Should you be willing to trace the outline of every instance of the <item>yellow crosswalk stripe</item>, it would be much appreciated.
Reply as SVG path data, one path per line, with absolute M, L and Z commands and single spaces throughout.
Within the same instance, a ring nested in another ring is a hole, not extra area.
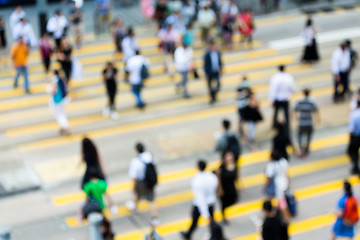
M 289 173 L 291 177 L 301 176 L 304 175 L 335 167 L 341 166 L 349 162 L 347 156 L 341 156 L 339 157 L 331 158 L 320 160 L 316 162 L 308 163 L 296 166 L 290 168 Z M 158 198 L 156 202 L 159 208 L 171 206 L 191 200 L 193 196 L 191 191 L 187 191 L 185 192 Z M 264 174 L 256 174 L 251 176 L 245 177 L 241 180 L 242 184 L 246 188 L 262 185 L 266 181 Z M 76 216 L 65 218 L 65 221 L 69 227 L 78 227 L 82 224 L 77 220 Z M 115 217 L 120 217 L 128 215 L 126 210 L 126 206 L 120 206 L 120 213 Z M 139 206 L 139 211 L 143 212 L 149 210 L 149 204 L 142 202 L 141 206 Z M 113 218 L 111 214 L 106 217 Z M 131 187 L 130 185 L 126 187 Z
M 343 178 L 338 180 L 332 181 L 297 190 L 295 191 L 295 195 L 298 201 L 308 199 L 327 194 L 341 190 L 343 182 Z M 232 219 L 236 218 L 259 211 L 260 211 L 263 200 L 257 200 L 235 205 L 228 209 L 227 214 L 228 219 Z M 190 223 L 190 218 L 181 220 L 162 225 L 157 227 L 157 231 L 161 236 L 165 236 L 177 233 L 185 229 Z M 118 240 L 137 240 L 143 239 L 142 233 L 148 229 L 143 229 L 141 230 L 137 230 L 122 234 L 117 235 L 115 239 Z M 351 177 L 349 180 L 353 185 L 358 184 L 359 181 L 357 177 Z M 221 215 L 218 210 L 215 214 L 215 220 L 221 220 Z M 207 224 L 205 220 L 201 218 L 199 222 L 199 226 L 204 226 Z
M 347 143 L 348 139 L 348 135 L 337 135 L 332 137 L 315 140 L 312 142 L 311 147 L 312 151 L 317 151 L 323 149 L 341 145 Z M 159 176 L 159 182 L 164 183 L 164 184 L 191 178 L 196 172 L 196 169 L 192 168 L 182 170 L 169 173 L 163 174 Z M 270 152 L 267 150 L 246 154 L 241 157 L 239 164 L 242 167 L 263 162 L 267 160 L 269 156 Z M 59 206 L 67 204 L 79 202 L 84 200 L 82 192 L 78 192 L 76 193 L 59 196 L 54 197 L 52 200 L 55 205 Z M 109 194 L 117 194 L 126 191 L 130 190 L 131 182 L 127 181 L 122 183 L 111 185 L 109 188 Z M 216 168 L 220 162 L 215 162 L 210 164 L 209 165 L 209 169 Z

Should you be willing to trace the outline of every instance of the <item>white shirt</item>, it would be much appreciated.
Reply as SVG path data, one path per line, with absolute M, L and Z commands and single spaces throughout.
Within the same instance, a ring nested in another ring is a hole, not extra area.
M 215 204 L 216 200 L 216 192 L 218 184 L 218 180 L 215 174 L 208 172 L 200 172 L 192 179 L 191 183 L 192 191 L 194 195 L 193 203 L 198 209 L 202 217 L 207 218 L 210 216 L 209 209 L 208 209 L 210 204 L 211 205 Z
M 48 22 L 47 25 L 47 31 L 53 33 L 53 35 L 55 39 L 59 39 L 63 36 L 65 28 L 68 24 L 68 22 L 65 16 L 61 15 L 60 17 L 56 15 L 52 17 L 51 17 Z
M 360 108 L 356 108 L 353 112 L 351 112 L 349 119 L 349 124 L 348 126 L 350 134 L 351 132 L 354 136 L 359 137 L 360 135 Z
M 27 21 L 24 25 L 22 22 L 18 22 L 15 26 L 13 30 L 13 37 L 14 39 L 18 39 L 21 35 L 23 38 L 23 39 L 26 44 L 30 44 L 31 47 L 33 47 L 37 46 L 37 40 L 34 33 L 33 29 L 30 23 L 28 22 Z
M 137 40 L 128 36 L 122 40 L 121 46 L 122 44 L 123 58 L 124 62 L 126 62 L 130 57 L 134 56 L 136 51 L 138 47 Z
M 142 81 L 141 76 L 141 69 L 144 64 L 148 67 L 149 63 L 148 59 L 143 56 L 139 55 L 135 55 L 135 56 L 130 57 L 126 63 L 126 71 L 129 72 L 129 81 L 131 85 L 134 85 L 141 84 Z
M 20 22 L 20 19 L 25 17 L 26 15 L 26 13 L 22 10 L 19 12 L 14 11 L 10 16 L 10 22 L 9 20 L 10 26 L 10 28 L 13 34 L 14 34 L 13 32 L 16 24 Z M 13 39 L 16 40 L 16 39 L 17 38 Z
M 189 70 L 192 64 L 193 55 L 193 51 L 191 47 L 187 47 L 186 50 L 182 45 L 175 50 L 174 56 L 175 64 L 177 71 L 182 72 L 190 71 Z
M 216 16 L 215 12 L 211 9 L 210 8 L 207 10 L 203 9 L 198 12 L 198 19 L 200 26 L 206 27 L 210 27 L 213 22 L 216 18 Z
M 341 72 L 346 72 L 350 69 L 351 63 L 350 51 L 347 49 L 344 50 L 344 51 L 340 48 L 339 48 L 335 50 L 332 55 L 332 73 L 335 74 L 335 75 L 340 73 Z
M 270 81 L 269 94 L 269 98 L 271 102 L 278 101 L 288 101 L 296 90 L 296 86 L 294 78 L 290 74 L 283 72 L 278 72 L 272 77 Z
M 128 174 L 130 178 L 135 179 L 136 179 L 139 181 L 141 181 L 145 179 L 145 170 L 146 166 L 145 163 L 155 163 L 155 161 L 153 158 L 152 154 L 148 152 L 145 152 L 138 155 L 138 156 L 132 159 L 130 165 Z
M 286 159 L 284 158 L 283 158 L 278 161 L 273 161 L 269 163 L 267 165 L 265 173 L 267 178 L 272 178 L 274 179 L 275 187 L 275 194 L 278 200 L 281 200 L 284 195 L 284 192 L 288 189 L 289 185 L 288 176 L 288 171 L 289 165 Z
M 313 40 L 315 36 L 315 32 L 312 26 L 309 26 L 304 29 L 304 33 L 303 33 L 304 35 L 306 46 L 311 46 L 313 44 Z

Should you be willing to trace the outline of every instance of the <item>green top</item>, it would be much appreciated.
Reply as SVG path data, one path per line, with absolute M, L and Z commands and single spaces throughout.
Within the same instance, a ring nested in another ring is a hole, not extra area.
M 97 179 L 99 180 L 91 180 L 84 185 L 83 190 L 88 197 L 92 197 L 96 200 L 98 201 L 101 211 L 105 208 L 105 206 L 103 198 L 103 194 L 107 193 L 106 192 L 107 187 L 107 183 L 103 180 Z

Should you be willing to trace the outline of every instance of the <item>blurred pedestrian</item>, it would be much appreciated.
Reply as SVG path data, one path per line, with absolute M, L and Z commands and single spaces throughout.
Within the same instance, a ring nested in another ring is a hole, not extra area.
M 351 69 L 351 57 L 350 53 L 349 48 L 346 42 L 342 42 L 344 43 L 341 43 L 340 47 L 335 50 L 332 55 L 332 72 L 334 76 L 334 95 L 333 99 L 335 103 L 341 101 L 339 100 L 344 100 L 345 94 L 349 94 L 349 73 Z
M 98 177 L 99 179 L 106 180 L 104 173 L 104 166 L 103 161 L 99 153 L 95 144 L 90 138 L 86 137 L 85 136 L 82 140 L 81 145 L 81 156 L 82 160 L 86 165 L 86 169 L 82 180 L 81 187 L 82 189 L 84 186 L 91 179 L 90 172 L 95 169 L 99 176 Z
M 103 240 L 114 240 L 115 235 L 114 234 L 112 230 L 112 225 L 110 221 L 106 218 L 104 216 L 104 219 L 101 224 L 100 227 L 101 232 L 102 234 Z
M 153 17 L 157 23 L 158 27 L 158 29 L 161 29 L 164 23 L 164 22 L 168 15 L 169 10 L 167 4 L 167 0 L 158 0 L 157 4 L 156 5 L 155 12 Z
M 102 74 L 103 76 L 103 80 L 105 84 L 109 101 L 109 102 L 108 106 L 104 108 L 103 115 L 104 117 L 108 117 L 110 115 L 113 120 L 117 120 L 118 119 L 118 115 L 116 111 L 115 100 L 117 90 L 118 72 L 117 68 L 114 66 L 112 62 L 108 62 Z
M 181 5 L 178 1 L 179 4 L 175 4 L 173 8 L 173 12 L 166 18 L 162 27 L 163 28 L 165 29 L 171 24 L 173 28 L 177 30 L 179 33 L 183 33 L 185 30 L 185 25 L 182 18 L 181 13 Z
M 359 158 L 360 138 L 360 101 L 357 101 L 357 108 L 350 114 L 349 121 L 349 129 L 350 141 L 348 147 L 348 154 L 351 159 L 352 166 L 351 173 L 354 174 L 360 174 L 359 163 Z
M 338 238 L 342 238 L 353 239 L 355 235 L 354 231 L 356 223 L 359 221 L 358 200 L 354 196 L 351 184 L 347 181 L 345 181 L 343 186 L 344 196 L 340 198 L 337 205 L 337 209 L 336 216 L 337 218 L 332 230 L 332 235 L 331 240 L 334 240 Z
M 222 163 L 216 171 L 216 176 L 217 174 L 219 184 L 218 185 L 217 195 L 219 196 L 221 203 L 221 210 L 223 219 L 222 221 L 224 225 L 228 225 L 228 221 L 225 214 L 225 210 L 229 207 L 236 203 L 239 199 L 238 192 L 236 186 L 239 181 L 237 170 L 236 162 L 234 158 L 234 154 L 230 151 L 225 151 L 222 157 Z
M 83 14 L 80 8 L 77 7 L 76 2 L 75 0 L 72 0 L 72 7 L 70 11 L 69 18 L 70 24 L 71 22 L 71 27 L 73 35 L 75 41 L 75 45 L 77 49 L 80 49 L 81 47 L 82 42 L 83 38 Z
M 127 36 L 122 40 L 121 45 L 123 53 L 123 60 L 126 65 L 128 59 L 135 55 L 137 49 L 138 51 L 138 44 L 134 31 L 132 27 L 129 27 L 127 31 Z
M 274 138 L 272 144 L 273 142 L 272 150 L 277 152 L 280 156 L 282 158 L 286 158 L 284 159 L 289 160 L 289 155 L 287 149 L 288 146 L 290 146 L 294 149 L 285 124 L 277 122 L 274 127 L 276 131 L 276 134 Z
M 214 104 L 216 102 L 217 98 L 217 94 L 220 90 L 221 86 L 220 77 L 222 73 L 222 69 L 223 67 L 221 54 L 217 47 L 215 40 L 211 40 L 209 46 L 209 48 L 207 52 L 204 57 L 204 71 L 206 75 L 210 98 L 210 104 Z
M 318 55 L 316 36 L 317 31 L 313 23 L 312 19 L 308 19 L 304 30 L 303 32 L 303 36 L 305 40 L 305 45 L 304 52 L 302 58 L 302 62 L 309 63 L 311 63 L 310 64 L 319 60 L 319 53 Z
M 252 14 L 249 9 L 245 9 L 244 11 L 239 13 L 238 16 L 238 24 L 239 30 L 241 37 L 241 42 L 243 42 L 247 41 L 248 45 L 248 47 L 252 47 L 253 38 L 253 34 L 255 27 Z
M 175 73 L 174 70 L 174 53 L 176 48 L 178 44 L 180 44 L 181 39 L 181 35 L 179 31 L 177 29 L 173 28 L 173 24 L 168 24 L 166 28 L 161 29 L 158 34 L 158 37 L 160 41 L 160 48 L 161 52 L 163 52 L 165 56 L 165 68 L 168 74 L 172 77 L 173 77 Z
M 279 71 L 271 78 L 270 82 L 269 91 L 269 95 L 270 101 L 274 107 L 273 126 L 275 126 L 275 123 L 278 122 L 278 113 L 281 108 L 284 113 L 286 128 L 288 132 L 290 127 L 289 110 L 289 102 L 292 95 L 296 89 L 296 85 L 293 76 L 285 72 L 285 66 L 281 64 L 278 68 Z
M 348 46 L 350 52 L 351 64 L 351 69 L 354 69 L 356 66 L 359 60 L 359 57 L 357 52 L 352 46 L 352 41 L 348 39 L 345 41 Z
M 190 96 L 187 89 L 188 77 L 189 70 L 190 70 L 193 64 L 193 52 L 192 48 L 185 44 L 182 44 L 181 46 L 176 49 L 174 54 L 175 64 L 177 71 L 181 74 L 182 78 L 180 82 L 176 84 L 176 89 L 182 88 L 184 98 L 190 98 Z
M 13 38 L 16 39 L 20 36 L 22 36 L 24 42 L 28 45 L 32 47 L 38 46 L 37 45 L 37 40 L 34 33 L 33 29 L 31 25 L 25 18 L 21 18 L 20 20 L 15 26 L 13 30 Z
M 196 16 L 196 8 L 194 0 L 185 0 L 183 1 L 182 2 L 182 6 L 181 13 L 183 20 L 184 25 L 187 26 L 190 24 L 192 24 L 195 16 Z
M 213 9 L 210 8 L 210 3 L 207 1 L 203 1 L 200 3 L 204 6 L 202 8 L 198 13 L 198 23 L 200 27 L 201 31 L 201 37 L 203 41 L 204 42 L 208 42 L 210 39 L 210 33 L 213 27 L 215 26 L 216 22 L 216 15 Z
M 122 41 L 126 35 L 126 30 L 121 19 L 120 18 L 116 18 L 113 22 L 112 27 L 112 34 L 115 47 L 115 49 L 117 53 L 121 53 L 122 51 L 122 45 L 121 47 Z
M 224 134 L 219 138 L 215 147 L 215 150 L 221 154 L 222 157 L 226 152 L 228 152 L 229 151 L 233 153 L 236 164 L 237 163 L 240 157 L 241 153 L 241 145 L 236 135 L 232 130 L 231 132 L 231 124 L 229 120 L 225 119 L 222 123 Z
M 140 0 L 140 4 L 141 8 L 142 16 L 145 17 L 145 18 L 146 23 L 148 18 L 150 20 L 153 16 L 155 12 L 155 9 L 153 5 L 151 0 Z
M 11 57 L 13 61 L 13 64 L 16 69 L 16 73 L 14 81 L 14 88 L 18 88 L 18 80 L 21 74 L 22 75 L 24 76 L 24 84 L 26 93 L 30 93 L 29 84 L 28 74 L 27 61 L 29 52 L 29 48 L 28 46 L 23 40 L 22 36 L 19 36 L 16 42 L 12 45 L 11 52 Z
M 57 9 L 59 10 L 56 10 L 55 15 L 50 18 L 47 23 L 47 27 L 46 28 L 49 33 L 51 33 L 55 41 L 56 48 L 59 48 L 61 43 L 61 39 L 65 36 L 66 36 L 67 26 L 68 28 L 68 22 L 65 16 L 63 16 L 61 10 Z
M 128 202 L 127 206 L 132 212 L 136 212 L 139 201 L 144 198 L 150 203 L 151 219 L 151 223 L 153 227 L 159 225 L 158 212 L 157 207 L 155 201 L 155 186 L 149 186 L 147 175 L 149 166 L 151 163 L 152 168 L 155 168 L 156 161 L 151 153 L 146 151 L 145 146 L 141 143 L 137 143 L 135 147 L 137 155 L 131 161 L 129 169 L 129 176 L 133 182 L 133 187 L 132 191 L 134 200 L 134 203 Z
M 277 208 L 273 207 L 272 203 L 270 200 L 266 200 L 263 204 L 264 220 L 262 224 L 261 229 L 262 240 L 287 240 L 288 238 L 287 225 L 288 224 L 284 223 L 283 218 L 280 212 L 279 212 Z
M 46 80 L 49 80 L 49 76 L 51 61 L 51 56 L 53 52 L 53 46 L 50 40 L 50 37 L 48 33 L 46 32 L 45 32 L 39 42 L 39 47 L 40 53 L 44 67 L 45 75 Z
M 136 99 L 137 103 L 136 102 L 136 107 L 140 108 L 144 108 L 145 106 L 146 105 L 141 96 L 141 92 L 144 85 L 144 80 L 142 74 L 144 70 L 144 68 L 148 68 L 149 62 L 150 61 L 139 53 L 138 49 L 135 53 L 135 56 L 130 57 L 127 61 L 125 70 L 128 76 L 127 81 L 130 83 L 132 91 Z
M 227 46 L 228 49 L 232 49 L 233 28 L 236 20 L 236 17 L 238 13 L 238 9 L 234 1 L 226 1 L 223 6 L 222 4 L 221 11 L 221 17 L 220 21 L 222 26 L 222 36 L 224 45 Z
M 182 42 L 188 46 L 192 47 L 194 43 L 195 35 L 194 31 L 193 26 L 194 25 L 190 24 L 186 26 L 186 29 L 183 35 L 183 37 Z
M 6 64 L 6 59 L 8 52 L 6 35 L 5 22 L 4 17 L 0 16 L 0 60 L 1 60 L 3 54 L 4 59 Z M 2 50 L 4 52 L 2 53 L 1 52 Z
M 66 79 L 65 80 L 68 86 L 69 84 L 71 79 L 72 67 L 72 47 L 69 43 L 67 38 L 66 37 L 62 37 L 61 40 L 61 42 L 57 50 L 56 56 L 57 54 L 57 59 L 60 63 Z
M 13 32 L 15 28 L 15 26 L 20 20 L 21 19 L 26 17 L 26 13 L 23 11 L 21 6 L 19 4 L 15 9 L 10 16 L 9 21 L 10 26 L 10 30 L 12 34 L 12 36 L 14 36 Z M 17 38 L 14 38 L 14 40 L 17 40 Z
M 184 232 L 180 232 L 183 239 L 187 240 L 191 239 L 192 234 L 196 230 L 199 218 L 201 215 L 205 220 L 206 218 L 209 225 L 213 222 L 215 204 L 216 202 L 216 193 L 218 184 L 218 180 L 215 174 L 205 171 L 206 167 L 206 162 L 200 159 L 197 164 L 198 169 L 199 173 L 192 179 L 191 184 L 192 191 L 194 195 L 192 211 L 192 223 L 188 231 Z
M 60 134 L 63 135 L 70 135 L 71 133 L 69 129 L 69 125 L 68 120 L 66 114 L 65 107 L 67 103 L 67 95 L 68 91 L 66 83 L 63 78 L 60 77 L 59 72 L 60 71 L 56 70 L 54 72 L 54 77 L 52 78 L 50 87 L 48 89 L 49 94 L 50 92 L 49 107 L 51 111 L 52 111 L 54 115 L 56 120 L 60 127 Z
M 214 221 L 213 220 L 210 224 L 210 234 L 209 238 L 206 238 L 206 240 L 226 240 L 226 237 L 225 239 L 224 234 L 222 228 L 219 224 Z
M 105 33 L 105 29 L 106 27 L 108 31 L 110 31 L 111 25 L 111 12 L 112 4 L 111 0 L 95 0 L 95 8 L 96 6 L 95 13 L 95 26 L 96 32 L 95 30 L 96 35 L 102 34 Z
M 313 128 L 314 123 L 312 114 L 316 114 L 316 119 L 318 124 L 320 124 L 320 115 L 318 111 L 318 108 L 316 104 L 309 96 L 311 91 L 307 88 L 303 89 L 304 98 L 297 102 L 294 111 L 299 114 L 297 115 L 298 123 L 298 141 L 299 151 L 298 156 L 307 156 L 309 153 L 309 149 L 312 135 L 314 127 Z M 303 134 L 306 139 L 305 143 L 305 147 L 302 143 Z
M 357 104 L 360 99 L 360 88 L 358 88 L 356 92 L 353 94 L 352 99 L 349 105 L 350 110 L 353 111 L 357 108 Z

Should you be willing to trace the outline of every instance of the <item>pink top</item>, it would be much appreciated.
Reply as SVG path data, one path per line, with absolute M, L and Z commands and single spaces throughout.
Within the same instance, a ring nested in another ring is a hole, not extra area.
M 240 26 L 239 30 L 241 34 L 250 35 L 253 33 L 254 29 L 253 30 L 252 15 L 249 13 L 245 13 L 241 14 L 241 12 L 238 16 L 238 20 L 241 22 L 241 26 Z
M 175 43 L 179 42 L 180 40 L 180 36 L 179 32 L 175 29 L 171 29 L 170 31 L 167 29 L 161 29 L 159 32 L 158 36 L 161 42 L 168 43 L 168 42 Z
M 41 56 L 44 58 L 50 57 L 50 56 L 52 52 L 52 46 L 49 40 L 47 41 L 45 41 L 45 40 L 41 38 L 40 41 L 39 45 L 41 53 Z

